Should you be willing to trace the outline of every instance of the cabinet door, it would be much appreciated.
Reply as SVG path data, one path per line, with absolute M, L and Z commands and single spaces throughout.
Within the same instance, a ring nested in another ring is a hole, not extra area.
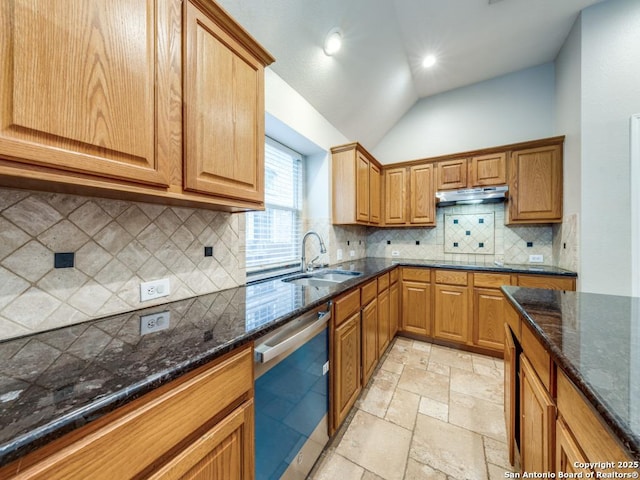
M 486 348 L 498 351 L 503 351 L 503 346 L 506 300 L 504 296 L 500 290 L 474 288 L 474 305 L 473 310 L 474 318 L 473 325 L 474 329 L 473 338 L 474 344 Z
M 498 153 L 472 157 L 469 162 L 469 187 L 475 187 L 501 185 L 506 184 L 506 153 Z
M 186 2 L 184 86 L 185 189 L 198 192 L 258 202 L 264 202 L 264 70 L 262 64 L 222 28 L 190 2 Z
M 552 145 L 544 147 L 535 148 L 512 152 L 510 157 L 509 180 L 510 193 L 509 206 L 509 223 L 527 223 L 562 222 L 562 184 L 563 180 L 562 163 L 562 145 Z
M 370 200 L 370 161 L 361 153 L 357 151 L 356 160 L 356 221 L 370 222 L 370 208 L 369 204 Z
M 440 285 L 436 283 L 435 290 L 434 336 L 440 339 L 454 341 L 460 343 L 466 343 L 469 339 L 468 316 L 468 288 L 460 286 Z
M 156 1 L 120 0 L 87 0 L 70 6 L 68 0 L 51 0 L 44 2 L 21 0 L 7 0 L 0 3 L 0 114 L 0 156 L 24 163 L 165 187 L 169 184 L 169 163 L 157 147 L 155 129 L 159 107 L 155 89 L 157 72 L 169 66 L 159 64 L 156 57 L 156 42 L 164 39 Z
M 334 376 L 333 417 L 334 429 L 338 429 L 356 400 L 361 388 L 361 347 L 360 312 L 358 311 L 351 316 L 347 321 L 334 330 L 334 356 L 332 369 Z
M 390 286 L 389 291 L 389 330 L 390 328 L 389 337 L 390 340 L 394 338 L 398 330 L 399 326 L 400 305 L 399 284 L 400 283 L 396 282 Z
M 430 335 L 431 303 L 431 285 L 423 282 L 402 280 L 402 326 L 402 330 L 409 333 L 413 333 L 426 336 Z
M 385 170 L 385 224 L 404 224 L 407 222 L 406 209 L 406 176 L 407 168 L 396 168 Z
M 363 373 L 362 386 L 366 385 L 377 363 L 378 355 L 377 332 L 378 334 L 378 304 L 377 299 L 373 299 L 362 311 L 362 367 Z
M 455 160 L 436 162 L 437 174 L 436 187 L 437 191 L 463 188 L 467 187 L 467 159 L 459 159 Z
M 548 472 L 553 471 L 554 464 L 553 460 L 554 452 L 556 407 L 552 399 L 524 354 L 520 358 L 520 411 L 521 415 L 520 432 L 521 439 L 520 443 L 521 465 L 523 471 L 532 472 Z
M 556 422 L 556 466 L 555 471 L 557 474 L 561 473 L 577 474 L 581 473 L 583 476 L 576 476 L 572 478 L 590 478 L 585 475 L 592 472 L 588 469 L 578 468 L 576 464 L 585 464 L 589 462 L 580 449 L 569 428 L 561 418 L 558 418 Z
M 378 295 L 378 358 L 380 358 L 384 353 L 389 344 L 390 338 L 390 292 L 388 288 Z
M 152 480 L 246 480 L 254 478 L 254 444 L 253 433 L 254 429 L 253 408 L 253 399 L 240 407 L 214 427 L 192 443 L 185 449 L 156 472 L 149 477 Z
M 435 198 L 433 190 L 433 164 L 414 166 L 410 168 L 410 223 L 414 225 L 435 225 Z
M 518 436 L 519 424 L 517 417 L 517 354 L 512 332 L 507 323 L 503 325 L 504 333 L 504 411 L 509 459 L 510 464 L 513 465 L 515 460 L 516 440 Z
M 379 167 L 371 162 L 369 172 L 370 176 L 369 185 L 370 189 L 369 196 L 370 222 L 376 224 L 380 223 L 381 211 L 381 172 Z

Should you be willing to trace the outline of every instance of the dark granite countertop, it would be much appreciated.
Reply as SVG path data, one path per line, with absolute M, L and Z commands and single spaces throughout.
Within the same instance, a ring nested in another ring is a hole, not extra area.
M 49 442 L 196 368 L 241 345 L 256 339 L 308 310 L 361 283 L 399 265 L 486 271 L 571 276 L 575 273 L 553 267 L 479 265 L 421 260 L 369 258 L 352 262 L 347 262 L 331 267 L 361 271 L 362 275 L 333 287 L 303 287 L 275 279 L 101 319 L 16 339 L 0 342 L 0 465 L 4 465 Z M 168 329 L 140 336 L 140 316 L 169 311 L 170 321 Z
M 504 286 L 502 288 L 508 299 L 520 313 L 549 352 L 556 363 L 574 383 L 635 458 L 640 461 L 640 298 Z

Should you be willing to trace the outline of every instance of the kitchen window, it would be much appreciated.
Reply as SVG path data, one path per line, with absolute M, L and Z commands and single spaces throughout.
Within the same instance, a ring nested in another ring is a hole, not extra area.
M 302 202 L 303 168 L 302 155 L 267 137 L 265 143 L 265 211 L 246 213 L 246 272 L 254 279 L 270 274 L 284 273 L 284 269 L 298 268 L 300 261 L 300 245 L 302 214 Z

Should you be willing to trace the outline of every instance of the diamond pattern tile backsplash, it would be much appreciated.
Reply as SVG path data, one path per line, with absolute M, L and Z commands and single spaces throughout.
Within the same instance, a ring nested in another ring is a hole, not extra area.
M 455 254 L 463 253 L 470 254 L 494 254 L 495 250 L 494 242 L 495 232 L 494 213 L 491 212 L 476 214 L 444 214 L 444 252 Z
M 91 319 L 234 287 L 245 283 L 244 216 L 206 210 L 58 194 L 0 189 L 0 340 L 71 324 Z M 140 283 L 166 277 L 170 279 L 172 295 L 140 304 Z M 54 269 L 55 252 L 75 252 L 75 268 Z M 213 246 L 213 257 L 204 257 L 204 246 Z

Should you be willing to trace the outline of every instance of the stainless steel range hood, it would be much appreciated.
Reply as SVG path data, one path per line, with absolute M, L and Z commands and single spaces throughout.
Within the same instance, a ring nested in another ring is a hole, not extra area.
M 436 192 L 436 197 L 439 201 L 437 204 L 438 207 L 444 207 L 454 205 L 476 204 L 487 203 L 497 203 L 505 201 L 509 187 L 505 185 L 503 186 L 482 187 L 466 189 L 442 191 Z

